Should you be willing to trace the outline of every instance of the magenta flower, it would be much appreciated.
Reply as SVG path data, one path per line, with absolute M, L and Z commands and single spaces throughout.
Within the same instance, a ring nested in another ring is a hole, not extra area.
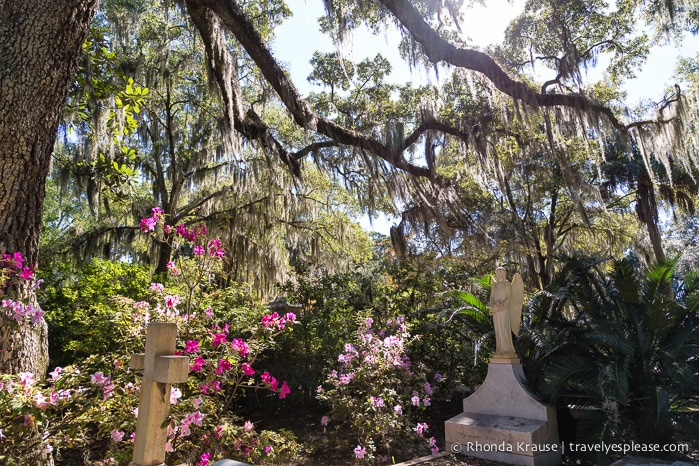
M 210 383 L 210 384 L 206 385 L 206 383 L 202 388 L 202 393 L 206 394 L 210 390 L 214 392 L 219 392 L 221 389 L 221 383 L 219 380 L 215 380 Z
M 205 360 L 202 356 L 198 356 L 190 367 L 190 370 L 195 372 L 198 371 L 202 371 L 203 368 L 205 364 Z
M 285 399 L 286 397 L 291 391 L 287 385 L 286 381 L 283 381 L 280 391 L 279 398 L 281 399 Z
M 206 452 L 201 455 L 200 454 L 200 459 L 198 463 L 196 464 L 199 466 L 208 466 L 210 462 L 211 453 L 207 452 Z
M 266 328 L 274 326 L 279 317 L 277 312 L 268 315 L 264 315 L 261 322 L 262 326 Z
M 420 437 L 423 437 L 423 435 L 428 429 L 428 424 L 424 423 L 418 423 L 416 428 L 417 432 Z
M 226 334 L 222 333 L 218 333 L 213 336 L 211 345 L 214 347 L 218 346 L 223 343 L 226 342 Z
M 218 367 L 217 367 L 216 372 L 219 376 L 220 375 L 225 371 L 229 371 L 231 369 L 231 365 L 229 361 L 226 359 L 220 359 L 218 363 Z
M 24 280 L 30 280 L 34 277 L 32 268 L 24 267 L 20 273 L 19 272 L 19 277 Z
M 204 248 L 202 246 L 198 245 L 195 245 L 193 249 L 193 255 L 198 256 L 203 256 L 205 252 Z
M 267 384 L 268 384 L 271 382 L 272 378 L 269 372 L 264 372 L 261 376 L 262 381 Z
M 240 366 L 243 372 L 246 376 L 250 376 L 254 374 L 256 372 L 255 371 L 250 365 L 246 363 L 242 363 Z
M 362 459 L 364 458 L 366 454 L 366 450 L 365 448 L 358 445 L 354 450 L 355 457 L 358 459 Z
M 199 341 L 197 340 L 188 340 L 186 343 L 186 347 L 184 352 L 187 354 L 190 353 L 194 353 L 199 351 Z
M 25 259 L 23 257 L 22 253 L 18 251 L 11 256 L 10 258 L 9 254 L 3 256 L 8 259 L 10 263 L 10 267 L 14 266 L 15 268 L 20 269 Z
M 151 232 L 155 230 L 156 221 L 157 220 L 151 217 L 147 217 L 149 218 L 143 218 L 140 222 L 140 230 L 144 232 Z
M 240 338 L 234 338 L 231 343 L 231 346 L 233 350 L 238 351 L 241 357 L 245 358 L 249 352 L 249 347 L 245 341 Z
M 178 275 L 180 273 L 179 272 L 174 262 L 173 261 L 169 261 L 166 265 L 167 268 L 170 273 L 174 275 Z

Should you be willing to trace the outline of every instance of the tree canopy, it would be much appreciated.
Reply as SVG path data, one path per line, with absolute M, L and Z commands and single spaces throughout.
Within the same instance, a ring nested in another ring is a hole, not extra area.
M 228 269 L 230 279 L 250 282 L 268 295 L 293 266 L 336 271 L 367 259 L 370 239 L 352 220 L 384 211 L 400 218 L 389 234 L 398 256 L 418 251 L 465 258 L 474 270 L 491 269 L 497 262 L 521 269 L 529 285 L 540 289 L 550 283 L 558 258 L 581 250 L 612 257 L 631 248 L 652 262 L 665 259 L 662 234 L 669 212 L 692 212 L 696 195 L 696 62 L 687 56 L 678 68 L 677 83 L 656 104 L 636 108 L 624 98 L 623 81 L 638 73 L 654 42 L 676 42 L 697 29 L 693 5 L 635 0 L 608 3 L 595 1 L 525 2 L 523 12 L 508 26 L 503 43 L 485 49 L 471 44 L 460 26 L 469 6 L 461 1 L 325 1 L 318 27 L 336 43 L 336 52 L 314 53 L 308 78 L 312 91 L 303 95 L 270 45 L 276 30 L 293 12 L 283 0 L 239 2 L 230 0 L 104 0 L 94 18 L 94 3 L 75 1 L 63 18 L 75 18 L 77 31 L 61 49 L 70 51 L 59 85 L 42 90 L 56 95 L 49 129 L 37 115 L 14 129 L 31 139 L 40 126 L 45 134 L 59 134 L 45 214 L 44 256 L 47 263 L 69 251 L 81 259 L 95 255 L 149 262 L 161 273 L 176 252 L 164 236 L 157 241 L 139 232 L 139 221 L 159 205 L 173 225 L 205 223 L 231 245 Z M 413 66 L 435 70 L 439 79 L 427 84 L 396 83 L 387 79 L 392 66 L 383 50 L 355 63 L 346 51 L 349 36 L 363 26 L 378 37 L 391 28 L 402 37 L 395 49 Z M 3 178 L 32 173 L 31 184 L 43 186 L 51 157 L 52 136 L 31 151 L 13 136 L 12 125 L 4 125 L 0 142 L 8 154 L 21 148 L 21 160 L 3 165 Z M 16 225 L 15 210 L 9 208 L 0 243 L 36 261 L 39 224 Z M 35 11 L 20 0 L 3 5 L 5 36 L 28 41 L 21 11 Z M 39 114 L 48 110 L 21 104 L 7 96 L 31 94 L 20 90 L 3 93 L 5 114 L 16 104 Z M 24 52 L 6 50 L 2 58 L 3 70 L 13 70 Z M 27 205 L 43 211 L 43 189 Z M 10 89 L 12 73 L 3 72 L 3 89 Z M 586 70 L 603 67 L 594 83 Z M 49 15 L 40 17 L 47 24 L 63 21 Z M 38 66 L 24 74 L 39 77 L 43 71 Z M 39 162 L 41 171 L 25 170 Z

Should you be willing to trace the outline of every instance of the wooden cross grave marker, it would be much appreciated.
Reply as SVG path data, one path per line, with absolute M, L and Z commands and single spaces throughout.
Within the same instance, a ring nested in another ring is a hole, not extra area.
M 186 382 L 189 370 L 189 358 L 185 356 L 175 356 L 177 327 L 175 323 L 152 322 L 148 325 L 146 339 L 145 354 L 135 354 L 131 356 L 130 367 L 135 370 L 144 370 L 140 394 L 133 459 L 129 466 L 165 466 L 165 451 L 167 439 L 167 429 L 162 427 L 169 413 L 170 405 L 171 384 Z

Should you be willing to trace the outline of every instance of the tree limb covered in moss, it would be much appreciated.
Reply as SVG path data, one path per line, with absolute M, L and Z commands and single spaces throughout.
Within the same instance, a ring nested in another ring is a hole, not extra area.
M 401 24 L 422 47 L 428 58 L 435 63 L 442 61 L 452 65 L 478 72 L 488 78 L 498 90 L 535 108 L 542 107 L 562 106 L 597 113 L 606 117 L 615 128 L 625 132 L 628 128 L 619 121 L 610 108 L 595 102 L 582 95 L 576 94 L 539 93 L 524 83 L 511 78 L 498 64 L 492 57 L 485 53 L 471 49 L 457 47 L 440 36 L 424 19 L 418 10 L 413 6 L 409 0 L 379 0 L 398 20 Z
M 197 26 L 205 37 L 207 52 L 214 61 L 225 67 L 226 51 L 215 44 L 213 27 L 210 20 L 203 21 L 207 18 L 206 8 L 214 13 L 231 32 L 257 65 L 268 83 L 273 87 L 282 102 L 292 115 L 296 123 L 303 128 L 316 131 L 339 144 L 355 147 L 376 155 L 396 168 L 415 176 L 429 178 L 439 185 L 448 185 L 447 181 L 437 175 L 430 169 L 410 163 L 403 156 L 404 147 L 394 150 L 372 136 L 346 128 L 318 115 L 307 101 L 303 99 L 280 65 L 272 55 L 268 47 L 238 4 L 231 0 L 187 0 L 187 6 Z M 226 89 L 236 88 L 227 82 L 235 78 L 229 73 L 223 73 L 221 69 L 215 70 L 216 76 L 225 98 Z M 236 118 L 240 119 L 242 99 L 235 99 L 237 109 Z M 240 97 L 240 93 L 228 97 Z

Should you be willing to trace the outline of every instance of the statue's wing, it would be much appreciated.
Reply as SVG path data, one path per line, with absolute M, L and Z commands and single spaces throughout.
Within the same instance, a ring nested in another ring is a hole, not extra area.
M 524 297 L 524 284 L 520 274 L 516 273 L 513 278 L 512 283 L 512 291 L 509 309 L 511 328 L 512 332 L 517 336 L 519 333 L 521 323 L 522 309 Z

